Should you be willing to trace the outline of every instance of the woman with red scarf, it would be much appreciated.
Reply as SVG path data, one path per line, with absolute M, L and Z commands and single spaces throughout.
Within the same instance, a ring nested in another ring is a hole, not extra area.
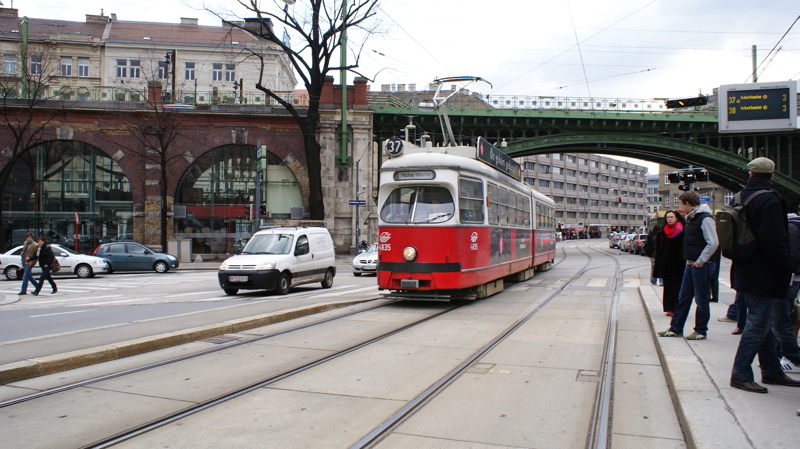
M 666 223 L 658 234 L 656 239 L 655 258 L 652 277 L 663 279 L 663 310 L 667 316 L 672 316 L 677 303 L 686 263 L 683 253 L 683 244 L 685 220 L 680 212 L 673 210 L 665 214 Z

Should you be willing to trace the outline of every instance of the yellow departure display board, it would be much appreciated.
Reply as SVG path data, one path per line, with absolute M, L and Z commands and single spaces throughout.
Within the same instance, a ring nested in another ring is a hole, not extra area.
M 720 132 L 777 131 L 797 129 L 797 80 L 783 82 L 759 83 L 720 86 L 718 93 Z

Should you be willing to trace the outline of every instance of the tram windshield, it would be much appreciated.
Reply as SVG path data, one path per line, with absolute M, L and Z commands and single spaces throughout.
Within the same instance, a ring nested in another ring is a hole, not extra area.
M 394 190 L 387 198 L 382 207 L 380 214 L 382 221 L 389 223 L 439 223 L 447 221 L 453 217 L 455 209 L 454 203 L 451 193 L 445 187 L 431 186 L 417 186 L 413 187 L 401 187 Z
M 261 235 L 254 235 L 249 241 L 243 250 L 241 254 L 288 254 L 292 246 L 293 234 L 263 234 Z

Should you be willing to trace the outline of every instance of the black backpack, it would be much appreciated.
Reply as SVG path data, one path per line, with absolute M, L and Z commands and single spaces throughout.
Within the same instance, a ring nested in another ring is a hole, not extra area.
M 758 241 L 747 223 L 745 211 L 747 205 L 756 197 L 764 193 L 775 193 L 772 189 L 767 190 L 760 190 L 754 193 L 742 204 L 741 197 L 741 191 L 734 196 L 733 204 L 726 206 L 716 214 L 716 228 L 722 255 L 734 261 L 740 261 L 745 260 L 752 256 L 758 247 Z

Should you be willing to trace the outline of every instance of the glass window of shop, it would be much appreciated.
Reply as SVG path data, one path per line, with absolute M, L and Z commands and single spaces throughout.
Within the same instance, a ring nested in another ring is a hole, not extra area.
M 132 198 L 129 181 L 120 168 L 112 159 L 93 146 L 76 141 L 50 141 L 22 154 L 12 168 L 2 193 L 4 240 L 7 249 L 23 243 L 26 232 L 48 236 L 55 243 L 61 244 L 82 253 L 90 253 L 101 243 L 113 240 L 130 240 L 132 236 Z
M 244 145 L 226 145 L 215 149 L 196 159 L 181 179 L 176 195 L 176 204 L 185 206 L 185 216 L 175 216 L 175 238 L 187 238 L 192 240 L 192 253 L 197 254 L 208 254 L 221 255 L 238 253 L 252 234 L 252 219 L 259 205 L 254 204 L 257 161 L 255 147 Z M 293 173 L 276 155 L 267 152 L 266 178 L 262 185 L 262 196 L 267 215 L 262 217 L 262 225 L 292 219 L 292 212 L 302 212 L 303 206 L 302 192 Z

